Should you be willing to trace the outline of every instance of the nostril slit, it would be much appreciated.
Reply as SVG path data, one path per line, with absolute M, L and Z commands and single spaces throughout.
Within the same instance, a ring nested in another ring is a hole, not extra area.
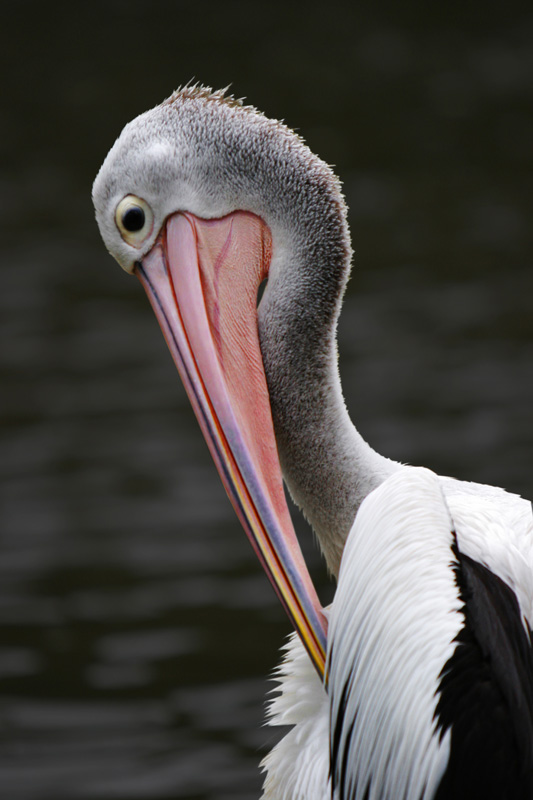
M 260 284 L 258 288 L 257 295 L 257 307 L 258 307 L 261 301 L 267 282 L 267 278 L 265 278 Z

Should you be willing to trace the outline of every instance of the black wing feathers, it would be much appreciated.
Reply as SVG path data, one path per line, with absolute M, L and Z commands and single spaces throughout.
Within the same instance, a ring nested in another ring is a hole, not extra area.
M 449 763 L 436 795 L 436 800 L 471 800 L 476 797 L 485 800 L 533 800 L 533 656 L 530 632 L 524 628 L 516 595 L 510 587 L 483 565 L 461 553 L 456 544 L 453 548 L 455 559 L 453 566 L 460 597 L 464 604 L 465 625 L 456 637 L 457 647 L 441 672 L 440 695 L 436 714 L 441 736 L 451 727 L 451 749 Z

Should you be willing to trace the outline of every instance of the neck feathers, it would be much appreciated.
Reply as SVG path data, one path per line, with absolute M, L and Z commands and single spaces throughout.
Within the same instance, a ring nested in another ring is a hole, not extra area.
M 311 524 L 319 540 L 330 571 L 337 575 L 344 544 L 363 498 L 395 470 L 396 465 L 373 451 L 353 426 L 344 403 L 337 364 L 336 328 L 342 299 L 350 268 L 351 252 L 344 202 L 337 185 L 327 172 L 320 192 L 315 185 L 312 206 L 300 213 L 292 247 L 274 242 L 274 255 L 267 286 L 259 310 L 259 332 L 281 464 L 285 480 L 293 498 Z

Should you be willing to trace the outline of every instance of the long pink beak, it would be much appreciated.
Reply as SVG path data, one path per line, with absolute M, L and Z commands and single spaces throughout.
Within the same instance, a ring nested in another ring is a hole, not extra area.
M 150 299 L 228 495 L 247 534 L 283 605 L 321 677 L 324 673 L 326 642 L 326 621 L 301 553 L 286 504 L 257 329 L 257 294 L 260 283 L 267 276 L 271 255 L 271 234 L 264 222 L 250 212 L 236 212 L 221 219 L 204 220 L 187 213 L 176 213 L 168 219 L 151 251 L 135 269 Z

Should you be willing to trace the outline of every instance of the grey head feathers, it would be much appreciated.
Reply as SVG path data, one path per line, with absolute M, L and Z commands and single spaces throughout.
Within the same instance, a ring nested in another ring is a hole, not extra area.
M 126 126 L 105 160 L 94 182 L 93 195 L 97 221 L 108 247 L 124 268 L 131 270 L 133 263 L 150 249 L 166 216 L 174 211 L 185 210 L 206 218 L 220 217 L 237 209 L 251 211 L 261 216 L 278 236 L 291 235 L 291 245 L 309 246 L 315 228 L 321 228 L 322 249 L 325 231 L 338 238 L 339 268 L 345 280 L 349 269 L 351 251 L 345 218 L 346 212 L 338 180 L 328 166 L 311 152 L 301 138 L 281 122 L 269 119 L 255 109 L 230 96 L 199 86 L 188 86 L 177 91 L 161 104 L 136 118 Z M 125 194 L 137 194 L 151 204 L 155 215 L 153 235 L 139 251 L 122 244 L 114 225 L 114 207 Z

